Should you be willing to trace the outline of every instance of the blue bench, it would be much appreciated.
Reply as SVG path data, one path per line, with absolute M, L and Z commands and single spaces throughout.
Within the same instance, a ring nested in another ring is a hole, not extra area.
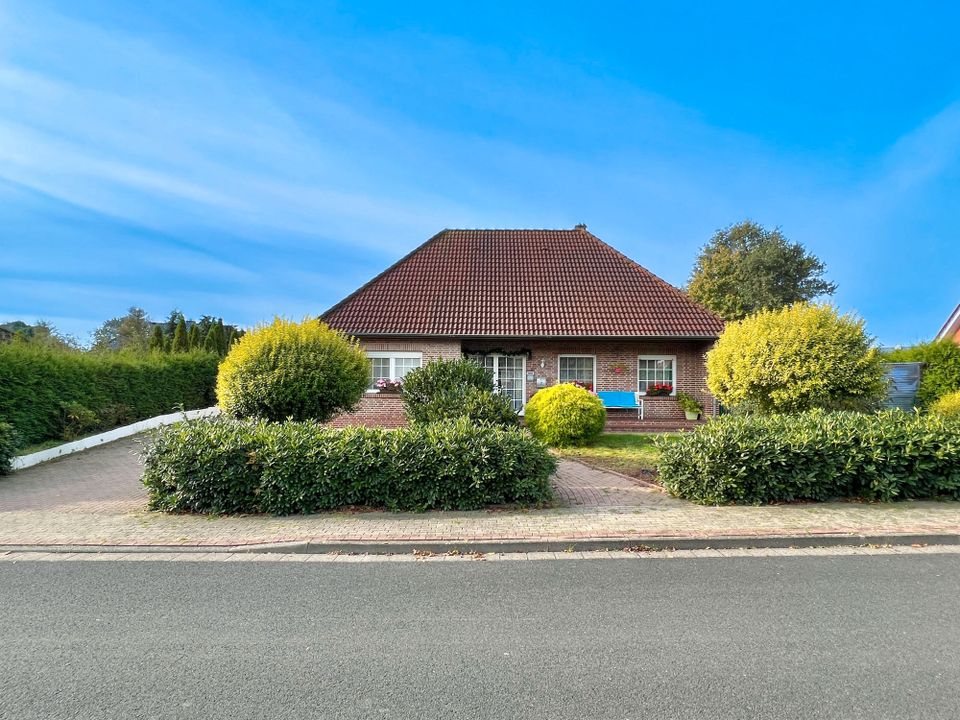
M 637 409 L 638 413 L 638 419 L 644 420 L 644 400 L 638 393 L 626 391 L 601 391 L 596 393 L 606 409 Z

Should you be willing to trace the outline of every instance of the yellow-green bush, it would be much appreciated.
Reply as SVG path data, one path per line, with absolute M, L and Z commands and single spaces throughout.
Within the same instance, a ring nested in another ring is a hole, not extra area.
M 837 409 L 865 409 L 873 406 L 885 395 L 886 383 L 881 357 L 864 330 L 863 321 L 850 315 L 841 315 L 832 306 L 798 303 L 779 310 L 762 311 L 741 321 L 729 323 L 713 349 L 707 355 L 708 387 L 726 406 L 761 413 L 798 412 L 814 408 Z
M 923 362 L 923 369 L 916 399 L 916 406 L 921 409 L 926 409 L 943 396 L 956 391 L 960 391 L 960 346 L 950 339 L 921 343 L 911 347 L 891 350 L 886 353 L 885 359 L 892 362 Z
M 944 416 L 955 417 L 960 417 L 960 390 L 943 396 L 932 405 L 930 409 L 934 412 Z
M 603 430 L 606 418 L 606 410 L 598 397 L 585 389 L 569 383 L 564 383 L 537 391 L 525 407 L 525 421 L 534 436 L 551 446 L 560 447 L 585 445 L 598 437 Z
M 325 422 L 336 414 L 354 409 L 363 395 L 369 376 L 369 362 L 357 341 L 315 319 L 307 319 L 300 323 L 276 318 L 272 324 L 260 326 L 244 335 L 232 348 L 220 366 L 216 386 L 219 405 L 228 414 L 235 417 L 253 417 L 276 421 L 313 419 Z

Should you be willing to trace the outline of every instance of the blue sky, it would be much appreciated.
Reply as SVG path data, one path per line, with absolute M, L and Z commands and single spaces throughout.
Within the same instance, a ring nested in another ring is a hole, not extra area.
M 858 312 L 883 344 L 906 343 L 932 336 L 960 299 L 960 8 L 952 3 L 791 4 L 639 3 L 390 3 L 214 2 L 168 3 L 8 1 L 0 0 L 0 320 L 44 318 L 84 340 L 98 323 L 136 304 L 159 318 L 176 305 L 189 315 L 214 314 L 247 325 L 279 315 L 317 314 L 443 227 L 571 227 L 578 222 L 675 285 L 683 285 L 699 248 L 717 228 L 750 217 L 803 243 L 827 263 L 839 308 Z

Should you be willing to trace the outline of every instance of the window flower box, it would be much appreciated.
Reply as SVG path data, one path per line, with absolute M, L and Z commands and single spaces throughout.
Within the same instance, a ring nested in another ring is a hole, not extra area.
M 673 385 L 669 383 L 656 383 L 648 386 L 645 395 L 648 397 L 663 397 L 670 396 L 673 392 Z
M 381 393 L 388 393 L 397 394 L 401 392 L 403 383 L 402 379 L 389 380 L 385 378 L 381 378 L 376 380 L 375 387 Z

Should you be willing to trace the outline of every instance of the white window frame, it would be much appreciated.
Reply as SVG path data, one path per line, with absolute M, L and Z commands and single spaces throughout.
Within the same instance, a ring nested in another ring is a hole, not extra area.
M 395 360 L 398 358 L 415 358 L 420 360 L 420 367 L 423 367 L 423 361 L 422 352 L 398 351 L 366 351 L 366 355 L 368 359 L 377 358 L 381 359 L 385 358 L 390 360 L 390 380 L 396 379 L 396 365 Z M 366 393 L 371 394 L 375 394 L 381 391 L 376 388 L 367 388 Z
M 593 362 L 593 371 L 592 386 L 593 392 L 597 392 L 597 360 L 595 355 L 585 354 L 578 354 L 566 353 L 558 355 L 557 368 L 557 383 L 568 382 L 561 379 L 561 361 L 564 358 L 590 358 Z
M 493 375 L 494 391 L 499 393 L 499 366 L 500 362 L 499 358 L 518 356 L 511 353 L 464 353 L 463 356 L 467 359 L 472 360 L 476 357 L 486 357 L 488 356 L 496 358 L 494 362 Z M 526 403 L 528 403 L 526 374 L 527 368 L 527 356 L 520 354 L 522 362 L 521 381 L 521 405 L 520 409 L 516 411 L 519 416 L 524 416 Z
M 668 360 L 672 361 L 673 373 L 673 378 L 672 383 L 673 389 L 669 397 L 676 396 L 678 385 L 678 369 L 677 356 L 673 355 L 638 355 L 637 360 L 637 391 L 643 397 L 647 397 L 646 391 L 640 390 L 640 385 L 639 362 L 646 360 Z

